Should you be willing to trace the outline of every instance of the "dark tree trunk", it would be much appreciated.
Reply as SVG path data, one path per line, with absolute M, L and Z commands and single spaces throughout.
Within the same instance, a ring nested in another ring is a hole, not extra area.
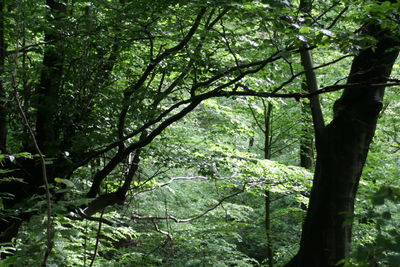
M 317 155 L 316 169 L 313 184 L 308 211 L 303 227 L 300 249 L 298 253 L 287 266 L 305 266 L 309 267 L 334 266 L 348 255 L 351 246 L 352 226 L 350 219 L 353 214 L 355 198 L 361 174 L 375 130 L 378 116 L 381 109 L 385 86 L 361 86 L 355 89 L 346 89 L 341 97 L 335 104 L 335 115 L 333 121 L 323 130 Z M 386 82 L 386 78 L 390 75 L 392 67 L 398 55 L 398 51 L 394 50 L 397 44 L 387 31 L 382 31 L 378 25 L 370 24 L 365 26 L 365 33 L 373 36 L 379 41 L 374 49 L 366 49 L 360 52 L 354 59 L 347 83 L 375 84 Z
M 38 98 L 36 124 L 36 138 L 40 147 L 45 155 L 49 157 L 56 156 L 56 147 L 57 141 L 56 132 L 57 128 L 55 124 L 57 111 L 59 89 L 62 76 L 63 62 L 63 55 L 58 41 L 62 40 L 59 23 L 65 15 L 66 8 L 64 4 L 59 3 L 53 0 L 47 0 L 46 3 L 50 8 L 49 21 L 54 27 L 45 31 L 45 37 L 46 45 L 43 60 L 43 68 L 41 72 L 40 84 L 37 92 Z M 23 179 L 24 183 L 16 181 L 4 182 L 1 185 L 1 192 L 13 195 L 11 199 L 3 199 L 3 204 L 6 209 L 12 209 L 14 205 L 20 204 L 27 199 L 35 194 L 43 194 L 43 182 L 39 158 L 29 159 L 20 158 L 14 161 L 6 160 L 3 163 L 2 168 L 14 171 L 5 175 Z M 29 219 L 33 213 L 20 212 L 20 214 L 0 220 L 0 243 L 10 242 L 15 237 L 22 222 Z M 63 172 L 55 170 L 55 166 L 62 170 L 62 165 L 59 160 L 55 160 L 53 165 L 47 166 L 50 181 L 53 181 L 55 172 L 59 177 L 63 177 Z M 31 144 L 23 149 L 26 151 L 36 153 Z M 1 108 L 1 99 L 0 102 L 0 127 L 2 127 Z M 1 135 L 4 130 L 0 132 L 0 138 L 6 138 Z
M 6 153 L 7 131 L 7 122 L 6 99 L 6 94 L 4 86 L 3 77 L 5 58 L 6 47 L 5 43 L 4 34 L 4 0 L 0 0 L 0 153 Z
M 40 148 L 45 155 L 51 157 L 55 156 L 57 149 L 58 141 L 58 136 L 56 124 L 56 117 L 59 101 L 59 92 L 63 70 L 63 65 L 64 61 L 62 49 L 59 44 L 62 39 L 60 23 L 65 15 L 66 9 L 64 5 L 53 0 L 47 0 L 46 3 L 49 6 L 52 17 L 49 16 L 49 21 L 55 26 L 47 30 L 45 34 L 45 42 L 50 43 L 46 46 L 43 58 L 43 68 L 41 73 L 40 84 L 38 90 L 37 118 L 36 125 L 36 137 Z

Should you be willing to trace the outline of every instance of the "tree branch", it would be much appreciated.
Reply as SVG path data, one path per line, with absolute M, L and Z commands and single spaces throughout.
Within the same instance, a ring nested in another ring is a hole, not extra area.
M 311 98 L 317 95 L 323 94 L 325 93 L 338 91 L 344 89 L 360 89 L 368 86 L 371 88 L 399 86 L 400 82 L 393 82 L 391 83 L 352 83 L 340 85 L 336 85 L 328 86 L 322 88 L 314 92 L 310 93 L 285 93 L 261 92 L 255 91 L 248 89 L 245 91 L 220 91 L 215 93 L 214 97 L 220 97 L 241 96 L 254 96 L 261 97 L 284 98 L 293 98 L 297 100 L 304 98 Z M 244 84 L 239 86 L 247 88 Z
M 189 42 L 196 32 L 204 15 L 206 11 L 206 8 L 202 8 L 198 14 L 192 26 L 189 31 L 186 35 L 178 44 L 171 48 L 167 49 L 153 60 L 151 60 L 147 67 L 141 76 L 134 85 L 126 90 L 124 94 L 124 103 L 127 103 L 131 95 L 142 86 L 150 74 L 160 62 L 170 55 L 181 50 Z M 118 124 L 118 129 L 124 129 L 125 121 L 128 110 L 130 105 L 126 104 L 123 108 L 120 113 Z M 119 139 L 124 137 L 120 134 Z M 120 146 L 123 143 L 119 143 Z
M 135 214 L 134 214 L 130 216 L 134 219 L 143 220 L 171 220 L 177 223 L 182 223 L 191 222 L 200 218 L 220 206 L 227 200 L 245 191 L 245 184 L 241 190 L 231 194 L 219 200 L 218 203 L 199 214 L 190 218 L 184 219 L 180 219 L 173 216 L 167 215 L 169 216 L 143 216 Z
M 197 89 L 202 87 L 211 86 L 212 83 L 221 78 L 226 76 L 231 73 L 240 69 L 245 69 L 253 67 L 258 67 L 252 70 L 241 73 L 240 77 L 227 83 L 208 93 L 197 95 L 192 94 L 191 98 L 178 102 L 174 104 L 166 110 L 159 115 L 154 119 L 146 123 L 137 129 L 128 134 L 116 141 L 96 151 L 92 151 L 88 153 L 85 159 L 76 164 L 75 169 L 87 164 L 90 160 L 99 156 L 118 146 L 123 142 L 135 136 L 154 125 L 160 122 L 167 116 L 175 110 L 183 106 L 199 100 L 201 101 L 206 99 L 212 97 L 215 91 L 222 88 L 226 87 L 236 82 L 244 77 L 249 74 L 257 72 L 263 68 L 266 64 L 271 63 L 280 59 L 282 51 L 278 51 L 266 59 L 265 60 L 257 61 L 232 67 L 229 69 L 210 78 L 205 81 L 199 82 L 193 85 L 191 90 L 194 92 L 196 88 Z M 294 50 L 291 52 L 299 52 L 299 50 Z M 328 65 L 324 64 L 323 66 Z

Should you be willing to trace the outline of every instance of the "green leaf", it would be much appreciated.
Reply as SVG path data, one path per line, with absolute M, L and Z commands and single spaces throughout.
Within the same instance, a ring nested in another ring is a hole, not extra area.
M 311 33 L 311 28 L 309 27 L 302 27 L 299 29 L 299 33 L 303 34 L 307 34 Z

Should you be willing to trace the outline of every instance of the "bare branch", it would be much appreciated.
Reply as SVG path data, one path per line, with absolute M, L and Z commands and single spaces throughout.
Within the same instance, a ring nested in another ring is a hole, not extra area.
M 80 216 L 79 217 L 71 216 L 66 216 L 68 219 L 76 221 L 81 221 L 86 219 L 87 220 L 96 222 L 100 222 L 107 225 L 115 227 L 115 226 L 119 224 L 112 222 L 106 219 L 101 217 L 97 217 L 87 216 L 82 210 L 78 209 L 76 213 Z
M 218 203 L 199 214 L 193 217 L 185 219 L 180 219 L 173 216 L 167 215 L 169 216 L 143 216 L 135 214 L 131 216 L 133 219 L 144 220 L 171 220 L 178 223 L 182 223 L 191 222 L 200 218 L 220 206 L 227 200 L 239 194 L 244 192 L 246 188 L 244 184 L 242 189 L 219 200 Z
M 226 34 L 226 30 L 222 19 L 221 17 L 220 24 L 220 25 L 222 29 L 222 33 L 219 34 L 221 34 L 228 49 L 228 50 L 233 57 L 235 61 L 237 67 L 238 65 L 239 67 L 239 61 L 236 54 L 232 48 L 230 44 L 230 42 Z M 240 72 L 240 69 L 239 70 Z
M 325 10 L 319 15 L 314 19 L 313 17 L 313 22 L 310 24 L 312 25 L 317 22 L 318 22 L 320 18 L 321 18 L 330 11 L 338 5 L 340 4 L 339 0 L 338 2 L 334 2 L 330 7 Z M 308 15 L 311 17 L 311 16 L 309 13 Z
M 228 13 L 230 9 L 231 8 L 226 8 L 221 12 L 220 12 L 216 18 L 210 23 L 206 25 L 206 29 L 211 29 L 218 21 L 222 19 L 222 17 Z
M 158 226 L 155 219 L 153 219 L 151 220 L 154 226 L 156 231 L 166 236 L 168 240 L 172 240 L 173 239 L 172 235 L 168 232 L 161 230 Z

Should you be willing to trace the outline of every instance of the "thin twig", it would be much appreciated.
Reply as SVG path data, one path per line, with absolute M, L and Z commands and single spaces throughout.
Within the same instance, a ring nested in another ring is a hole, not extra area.
M 248 105 L 249 109 L 251 112 L 251 114 L 255 122 L 258 127 L 262 132 L 263 133 L 265 134 L 265 129 L 261 125 L 253 109 L 249 103 Z
M 349 8 L 349 6 L 345 6 L 345 8 L 340 12 L 339 13 L 329 26 L 327 28 L 328 30 L 334 27 L 334 26 L 339 20 L 342 16 Z

